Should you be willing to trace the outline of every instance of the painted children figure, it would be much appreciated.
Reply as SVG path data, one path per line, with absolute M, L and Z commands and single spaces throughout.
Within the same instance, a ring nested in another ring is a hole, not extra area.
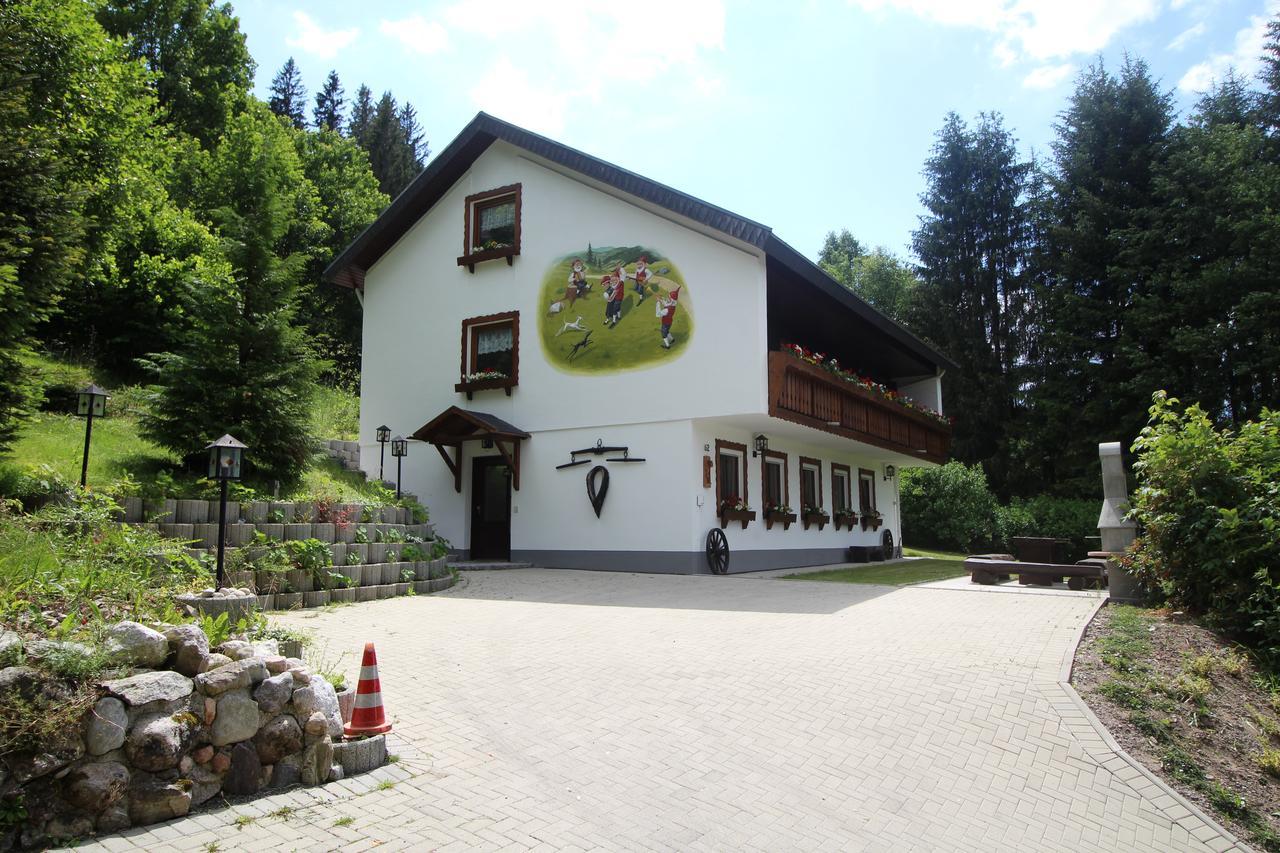
M 680 287 L 671 291 L 666 298 L 660 297 L 660 307 L 664 309 L 660 315 L 662 346 L 669 349 L 673 342 L 670 332 L 677 306 Z
M 621 277 L 614 277 L 607 274 L 602 277 L 601 286 L 607 300 L 605 319 L 605 324 L 613 328 L 620 319 L 623 298 L 625 287 L 625 279 Z
M 586 277 L 584 262 L 579 258 L 574 258 L 568 280 L 568 285 L 576 291 L 575 298 L 585 296 L 590 287 Z
M 643 301 L 647 295 L 647 287 L 653 274 L 647 269 L 648 257 L 642 254 L 636 262 L 636 272 L 632 277 L 635 282 L 634 290 L 639 296 L 639 301 Z

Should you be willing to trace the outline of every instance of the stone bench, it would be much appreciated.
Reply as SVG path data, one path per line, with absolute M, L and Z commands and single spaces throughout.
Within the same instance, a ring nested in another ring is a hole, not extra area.
M 1049 586 L 1067 579 L 1069 588 L 1076 590 L 1084 589 L 1087 585 L 1105 586 L 1106 576 L 1106 562 L 1098 560 L 1086 560 L 1076 564 L 1018 562 L 970 557 L 964 561 L 964 566 L 971 576 L 971 582 L 986 585 L 995 584 L 999 578 L 1017 574 L 1021 585 Z

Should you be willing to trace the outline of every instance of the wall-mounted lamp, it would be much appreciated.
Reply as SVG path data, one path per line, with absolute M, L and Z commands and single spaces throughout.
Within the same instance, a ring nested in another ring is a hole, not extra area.
M 896 475 L 896 467 L 891 464 L 886 464 L 884 468 L 884 473 L 883 477 L 885 481 L 893 480 Z
M 761 434 L 755 437 L 753 442 L 754 448 L 752 455 L 755 457 L 762 453 L 768 452 L 769 447 L 769 443 L 768 439 L 765 435 Z

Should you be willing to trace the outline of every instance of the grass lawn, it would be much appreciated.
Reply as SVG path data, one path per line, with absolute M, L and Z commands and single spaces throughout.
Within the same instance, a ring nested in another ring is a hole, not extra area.
M 961 560 L 953 559 L 921 559 L 887 565 L 872 565 L 844 568 L 814 573 L 790 575 L 784 579 L 902 586 L 956 577 L 965 574 Z
M 109 416 L 94 419 L 88 475 L 89 486 L 101 488 L 118 481 L 127 473 L 139 481 L 148 479 L 157 471 L 178 461 L 171 454 L 139 436 L 134 418 Z M 48 465 L 69 482 L 79 482 L 84 446 L 85 420 L 79 417 L 43 412 L 22 427 L 5 460 L 22 467 Z
M 930 550 L 915 548 L 903 546 L 903 556 L 918 557 L 943 560 L 956 560 L 963 561 L 968 554 L 961 552 Z

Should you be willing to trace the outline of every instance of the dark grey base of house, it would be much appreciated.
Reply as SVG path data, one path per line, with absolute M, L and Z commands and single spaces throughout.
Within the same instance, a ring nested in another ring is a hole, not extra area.
M 518 550 L 512 550 L 512 561 L 529 562 L 538 567 L 667 574 L 710 574 L 705 554 L 701 552 L 655 551 Z M 729 574 L 778 569 L 832 564 L 848 562 L 847 551 L 843 548 L 814 548 L 804 549 L 734 551 L 730 556 Z

